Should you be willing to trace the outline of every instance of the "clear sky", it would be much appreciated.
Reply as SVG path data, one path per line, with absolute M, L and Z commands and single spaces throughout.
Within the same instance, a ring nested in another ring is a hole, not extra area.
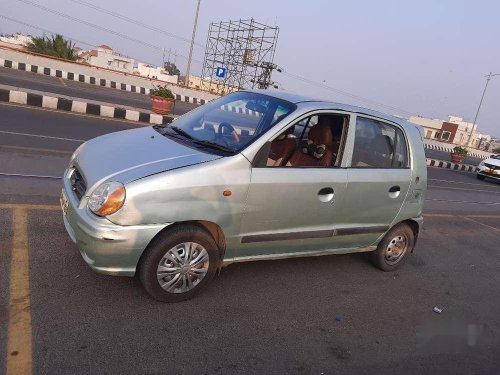
M 253 0 L 249 1 L 223 0 L 202 0 L 196 42 L 205 45 L 209 22 L 252 17 L 260 22 L 281 27 L 274 61 L 288 72 L 330 86 L 332 90 L 309 84 L 276 72 L 273 77 L 285 90 L 373 108 L 388 112 L 407 116 L 411 114 L 444 119 L 453 114 L 472 122 L 485 82 L 484 75 L 489 72 L 500 73 L 500 0 L 421 0 L 417 1 L 367 0 L 363 1 L 315 0 Z M 177 63 L 184 73 L 189 46 L 186 41 L 149 30 L 84 6 L 76 0 L 0 0 L 0 14 L 95 45 L 108 44 L 121 53 L 150 63 L 161 64 L 161 51 L 44 11 L 25 2 L 36 3 L 167 49 L 177 50 Z M 190 40 L 197 0 L 143 0 L 139 1 L 111 0 L 104 1 L 83 0 L 148 24 Z M 480 131 L 500 137 L 500 76 L 491 79 L 478 121 Z M 18 31 L 38 35 L 41 31 L 0 18 L 0 32 L 9 33 Z M 201 73 L 204 47 L 196 46 L 194 53 L 193 74 Z M 364 99 L 353 98 L 341 92 L 351 93 Z M 374 103 L 382 103 L 397 109 L 378 106 Z

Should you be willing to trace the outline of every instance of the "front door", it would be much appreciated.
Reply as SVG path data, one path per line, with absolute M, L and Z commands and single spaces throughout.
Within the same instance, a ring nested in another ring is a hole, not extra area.
M 230 256 L 236 259 L 252 257 L 258 258 L 277 257 L 300 253 L 309 253 L 335 249 L 335 223 L 344 203 L 347 184 L 347 169 L 338 167 L 340 163 L 339 146 L 347 132 L 348 116 L 342 113 L 323 113 L 319 115 L 314 115 L 296 124 L 285 131 L 270 144 L 271 150 L 267 164 L 253 167 L 251 173 L 251 180 L 247 198 L 245 213 L 242 219 L 240 245 Z
M 347 181 L 347 173 L 346 169 L 314 168 L 253 168 L 246 206 L 246 212 L 242 220 L 241 247 L 235 257 L 243 257 L 302 252 L 312 252 L 332 248 L 334 236 L 334 224 L 338 213 L 345 198 Z

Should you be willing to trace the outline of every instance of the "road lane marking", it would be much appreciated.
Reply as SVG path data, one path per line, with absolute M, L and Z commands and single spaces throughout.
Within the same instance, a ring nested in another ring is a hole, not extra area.
M 453 218 L 457 218 L 457 214 L 446 214 L 428 213 L 424 213 L 423 216 L 426 217 L 440 217 Z M 496 219 L 500 218 L 500 215 L 489 215 L 475 214 L 473 215 L 467 215 L 467 217 L 472 218 L 483 218 Z
M 68 141 L 75 142 L 79 142 L 81 143 L 86 141 L 84 140 L 78 139 L 66 138 L 50 136 L 35 134 L 27 133 L 23 133 L 8 131 L 4 131 L 0 130 L 0 133 L 23 136 L 32 137 L 44 138 L 51 139 Z
M 435 185 L 428 185 L 428 188 L 446 189 L 449 190 L 457 190 L 473 192 L 484 192 L 496 194 L 500 194 L 500 190 L 498 191 L 490 190 L 470 189 L 465 188 L 447 187 Z
M 28 174 L 8 173 L 4 173 L 0 172 L 0 176 L 13 177 L 24 177 L 33 178 L 52 179 L 60 179 L 63 177 L 58 176 L 38 175 L 32 174 Z
M 62 84 L 62 85 L 66 87 L 67 86 L 63 79 L 61 78 L 59 78 L 59 79 Z
M 11 209 L 32 210 L 39 210 L 58 211 L 62 208 L 58 205 L 36 204 L 0 204 L 0 209 Z
M 10 277 L 10 290 L 8 331 L 6 361 L 7 375 L 32 374 L 32 327 L 30 303 L 29 272 L 29 261 L 27 227 L 27 209 L 17 207 L 13 209 L 13 232 Z
M 485 184 L 483 184 L 466 182 L 462 182 L 450 180 L 434 179 L 428 179 L 428 181 L 434 181 L 450 183 L 459 184 L 475 185 L 478 186 L 489 186 Z
M 479 221 L 475 220 L 470 217 L 466 216 L 463 217 L 468 220 L 476 223 L 486 227 L 494 230 L 498 232 L 500 232 L 500 229 L 494 227 L 483 223 Z
M 425 201 L 432 201 L 439 202 L 454 203 L 473 204 L 492 205 L 500 205 L 500 202 L 486 202 L 466 201 L 456 200 L 438 199 L 425 199 Z
M 42 148 L 26 147 L 20 146 L 0 145 L 0 149 L 4 149 L 3 148 L 7 149 L 23 151 L 31 151 L 49 153 L 63 154 L 68 155 L 72 155 L 73 151 L 55 150 L 48 149 Z

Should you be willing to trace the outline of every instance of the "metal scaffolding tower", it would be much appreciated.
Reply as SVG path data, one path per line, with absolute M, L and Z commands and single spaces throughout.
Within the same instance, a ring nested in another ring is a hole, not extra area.
M 223 94 L 243 88 L 266 88 L 273 84 L 271 80 L 271 72 L 277 67 L 273 63 L 279 28 L 265 25 L 257 22 L 253 19 L 233 21 L 210 23 L 202 72 L 201 88 Z

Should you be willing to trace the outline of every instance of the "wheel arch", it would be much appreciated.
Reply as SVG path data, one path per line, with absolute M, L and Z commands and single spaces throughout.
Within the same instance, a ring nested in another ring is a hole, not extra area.
M 420 224 L 417 220 L 413 219 L 409 218 L 411 219 L 406 219 L 399 222 L 392 226 L 394 227 L 400 224 L 407 224 L 411 229 L 414 235 L 414 246 L 412 250 L 412 253 L 416 245 L 420 230 Z
M 210 234 L 216 243 L 219 251 L 220 257 L 220 263 L 219 268 L 221 268 L 223 261 L 225 253 L 226 247 L 225 237 L 224 233 L 219 225 L 213 222 L 205 220 L 192 220 L 188 221 L 182 221 L 173 223 L 167 226 L 160 231 L 152 238 L 143 252 L 137 264 L 140 265 L 148 247 L 158 238 L 166 233 L 176 227 L 181 226 L 189 225 L 198 227 L 203 230 Z

